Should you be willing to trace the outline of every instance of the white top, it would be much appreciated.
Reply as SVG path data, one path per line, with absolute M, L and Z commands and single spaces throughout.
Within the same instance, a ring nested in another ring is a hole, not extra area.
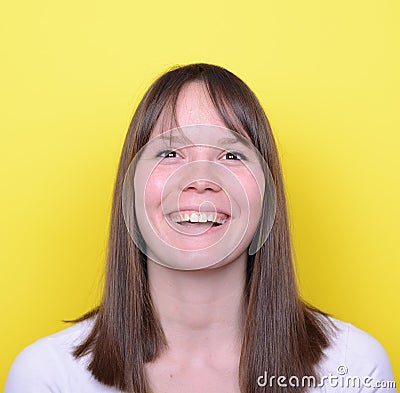
M 72 347 L 78 344 L 89 331 L 93 324 L 93 320 L 87 320 L 69 327 L 56 333 L 38 340 L 21 351 L 14 361 L 7 377 L 4 393 L 96 393 L 101 392 L 105 393 L 120 392 L 120 390 L 106 386 L 97 381 L 86 368 L 90 354 L 77 360 L 71 355 Z M 387 355 L 381 344 L 373 337 L 349 323 L 330 318 L 339 329 L 331 344 L 324 352 L 325 356 L 319 365 L 320 375 L 326 379 L 319 380 L 321 386 L 311 390 L 320 393 L 338 392 L 365 393 L 395 393 L 393 372 Z M 278 379 L 264 374 L 259 377 L 257 382 L 261 386 L 270 386 L 274 383 L 281 387 L 299 384 L 303 382 L 290 377 Z M 303 386 L 309 386 L 306 379 Z

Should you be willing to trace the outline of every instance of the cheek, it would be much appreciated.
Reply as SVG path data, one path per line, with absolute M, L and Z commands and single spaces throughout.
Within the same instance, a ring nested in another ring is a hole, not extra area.
M 167 181 L 168 175 L 162 171 L 154 171 L 148 178 L 145 186 L 144 195 L 144 200 L 148 216 L 155 213 L 154 209 L 160 207 L 162 202 L 163 192 Z
M 253 176 L 249 175 L 242 177 L 240 181 L 242 186 L 245 191 L 245 193 L 248 203 L 248 207 L 250 210 L 250 214 L 253 218 L 260 214 L 261 210 L 262 202 L 262 196 L 260 192 L 260 188 L 257 182 Z

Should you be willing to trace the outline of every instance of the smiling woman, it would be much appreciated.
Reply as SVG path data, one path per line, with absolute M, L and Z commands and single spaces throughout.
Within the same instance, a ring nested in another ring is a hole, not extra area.
M 122 151 L 115 186 L 111 220 L 104 294 L 100 306 L 74 321 L 75 325 L 37 341 L 22 351 L 12 365 L 6 384 L 5 393 L 54 392 L 127 392 L 131 393 L 186 392 L 230 392 L 253 393 L 267 390 L 271 392 L 304 392 L 314 385 L 316 391 L 371 391 L 369 387 L 331 384 L 326 375 L 369 377 L 374 381 L 392 381 L 393 375 L 385 350 L 375 339 L 349 323 L 340 321 L 306 304 L 299 296 L 294 273 L 284 186 L 276 146 L 266 115 L 254 94 L 244 82 L 224 68 L 208 64 L 191 64 L 173 68 L 158 78 L 147 91 L 133 116 Z M 374 392 L 395 392 L 395 387 L 375 388 Z
M 123 189 L 123 210 L 126 223 L 132 238 L 144 254 L 165 266 L 188 270 L 210 267 L 219 267 L 246 253 L 257 227 L 270 230 L 275 212 L 275 190 L 272 179 L 265 162 L 250 143 L 239 135 L 229 137 L 233 132 L 225 128 L 211 125 L 211 123 L 181 126 L 155 137 L 153 132 L 148 143 L 132 161 L 125 177 Z M 194 97 L 205 97 L 200 86 L 190 85 Z M 268 220 L 260 221 L 262 211 L 268 213 Z M 166 146 L 169 139 L 169 146 L 167 151 Z

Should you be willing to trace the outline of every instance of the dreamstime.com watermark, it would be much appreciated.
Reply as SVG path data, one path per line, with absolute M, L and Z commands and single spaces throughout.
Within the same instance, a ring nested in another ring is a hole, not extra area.
M 276 386 L 284 388 L 287 387 L 318 387 L 329 386 L 335 388 L 359 388 L 363 387 L 368 388 L 396 388 L 396 381 L 377 380 L 370 376 L 354 376 L 348 375 L 348 368 L 344 365 L 339 365 L 337 368 L 337 374 L 328 373 L 330 375 L 324 375 L 317 378 L 313 376 L 304 376 L 300 378 L 297 376 L 289 376 L 289 377 L 281 375 L 277 376 L 273 375 L 269 375 L 265 372 L 257 378 L 257 384 L 261 387 L 271 387 Z

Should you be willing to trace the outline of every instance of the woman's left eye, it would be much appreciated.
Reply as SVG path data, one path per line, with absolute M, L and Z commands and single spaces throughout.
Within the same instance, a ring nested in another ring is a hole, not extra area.
M 223 155 L 228 158 L 225 158 L 225 160 L 237 160 L 241 161 L 245 159 L 245 157 L 241 154 L 237 152 L 227 152 Z

